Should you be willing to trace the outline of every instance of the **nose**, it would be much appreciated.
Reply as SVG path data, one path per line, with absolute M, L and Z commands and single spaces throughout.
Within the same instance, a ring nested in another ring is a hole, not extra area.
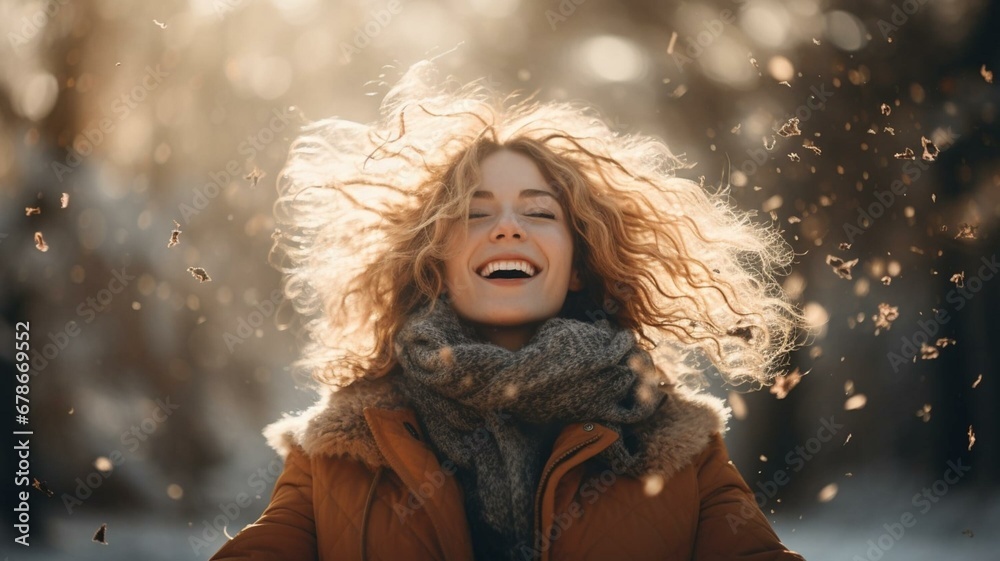
M 506 211 L 501 213 L 497 221 L 491 232 L 491 240 L 498 240 L 508 237 L 507 238 L 523 239 L 525 236 L 525 232 L 517 217 L 516 213 Z

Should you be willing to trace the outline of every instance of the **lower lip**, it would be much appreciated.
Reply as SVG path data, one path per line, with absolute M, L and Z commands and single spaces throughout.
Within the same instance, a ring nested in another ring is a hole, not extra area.
M 527 278 L 507 279 L 488 279 L 480 276 L 479 278 L 490 284 L 498 286 L 517 286 L 525 284 L 533 280 L 538 277 L 538 273 L 535 276 Z

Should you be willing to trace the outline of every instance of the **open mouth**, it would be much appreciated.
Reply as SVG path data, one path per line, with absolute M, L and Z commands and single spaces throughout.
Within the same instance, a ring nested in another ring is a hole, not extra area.
M 532 278 L 539 274 L 540 269 L 527 261 L 521 260 L 503 260 L 489 263 L 480 268 L 477 272 L 477 275 L 487 280 L 498 281 L 509 281 L 524 280 Z

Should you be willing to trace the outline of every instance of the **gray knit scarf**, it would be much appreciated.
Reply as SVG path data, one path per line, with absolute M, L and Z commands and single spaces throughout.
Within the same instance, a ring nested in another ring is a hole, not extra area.
M 402 370 L 399 386 L 418 414 L 434 449 L 458 466 L 456 476 L 462 486 L 477 560 L 497 559 L 522 561 L 532 558 L 538 536 L 533 536 L 535 493 L 555 435 L 554 429 L 571 422 L 598 421 L 622 434 L 622 427 L 648 419 L 666 398 L 653 377 L 652 361 L 648 353 L 637 346 L 634 332 L 611 326 L 606 319 L 593 323 L 557 317 L 544 321 L 529 342 L 516 353 L 484 341 L 468 323 L 459 319 L 445 295 L 438 299 L 432 311 L 427 306 L 410 317 L 395 340 Z M 602 458 L 634 475 L 641 464 L 641 451 L 630 450 L 622 437 L 600 454 Z

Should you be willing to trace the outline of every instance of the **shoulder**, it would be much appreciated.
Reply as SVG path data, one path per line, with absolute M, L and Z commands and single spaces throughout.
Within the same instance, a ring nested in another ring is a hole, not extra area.
M 306 456 L 348 457 L 360 461 L 367 466 L 373 467 L 385 464 L 364 415 L 365 408 L 397 409 L 406 408 L 404 399 L 395 387 L 391 378 L 387 376 L 376 379 L 362 379 L 342 388 L 324 388 L 315 404 L 301 412 L 284 414 L 282 418 L 266 426 L 263 433 L 269 445 L 285 458 L 294 447 L 301 448 Z
M 727 431 L 727 423 L 731 413 L 722 400 L 710 395 L 677 388 L 671 388 L 664 403 L 650 419 L 633 428 L 632 437 L 639 442 L 646 457 L 643 471 L 649 474 L 656 474 L 668 478 L 677 472 L 696 462 L 702 461 L 704 455 L 721 442 L 721 435 Z

